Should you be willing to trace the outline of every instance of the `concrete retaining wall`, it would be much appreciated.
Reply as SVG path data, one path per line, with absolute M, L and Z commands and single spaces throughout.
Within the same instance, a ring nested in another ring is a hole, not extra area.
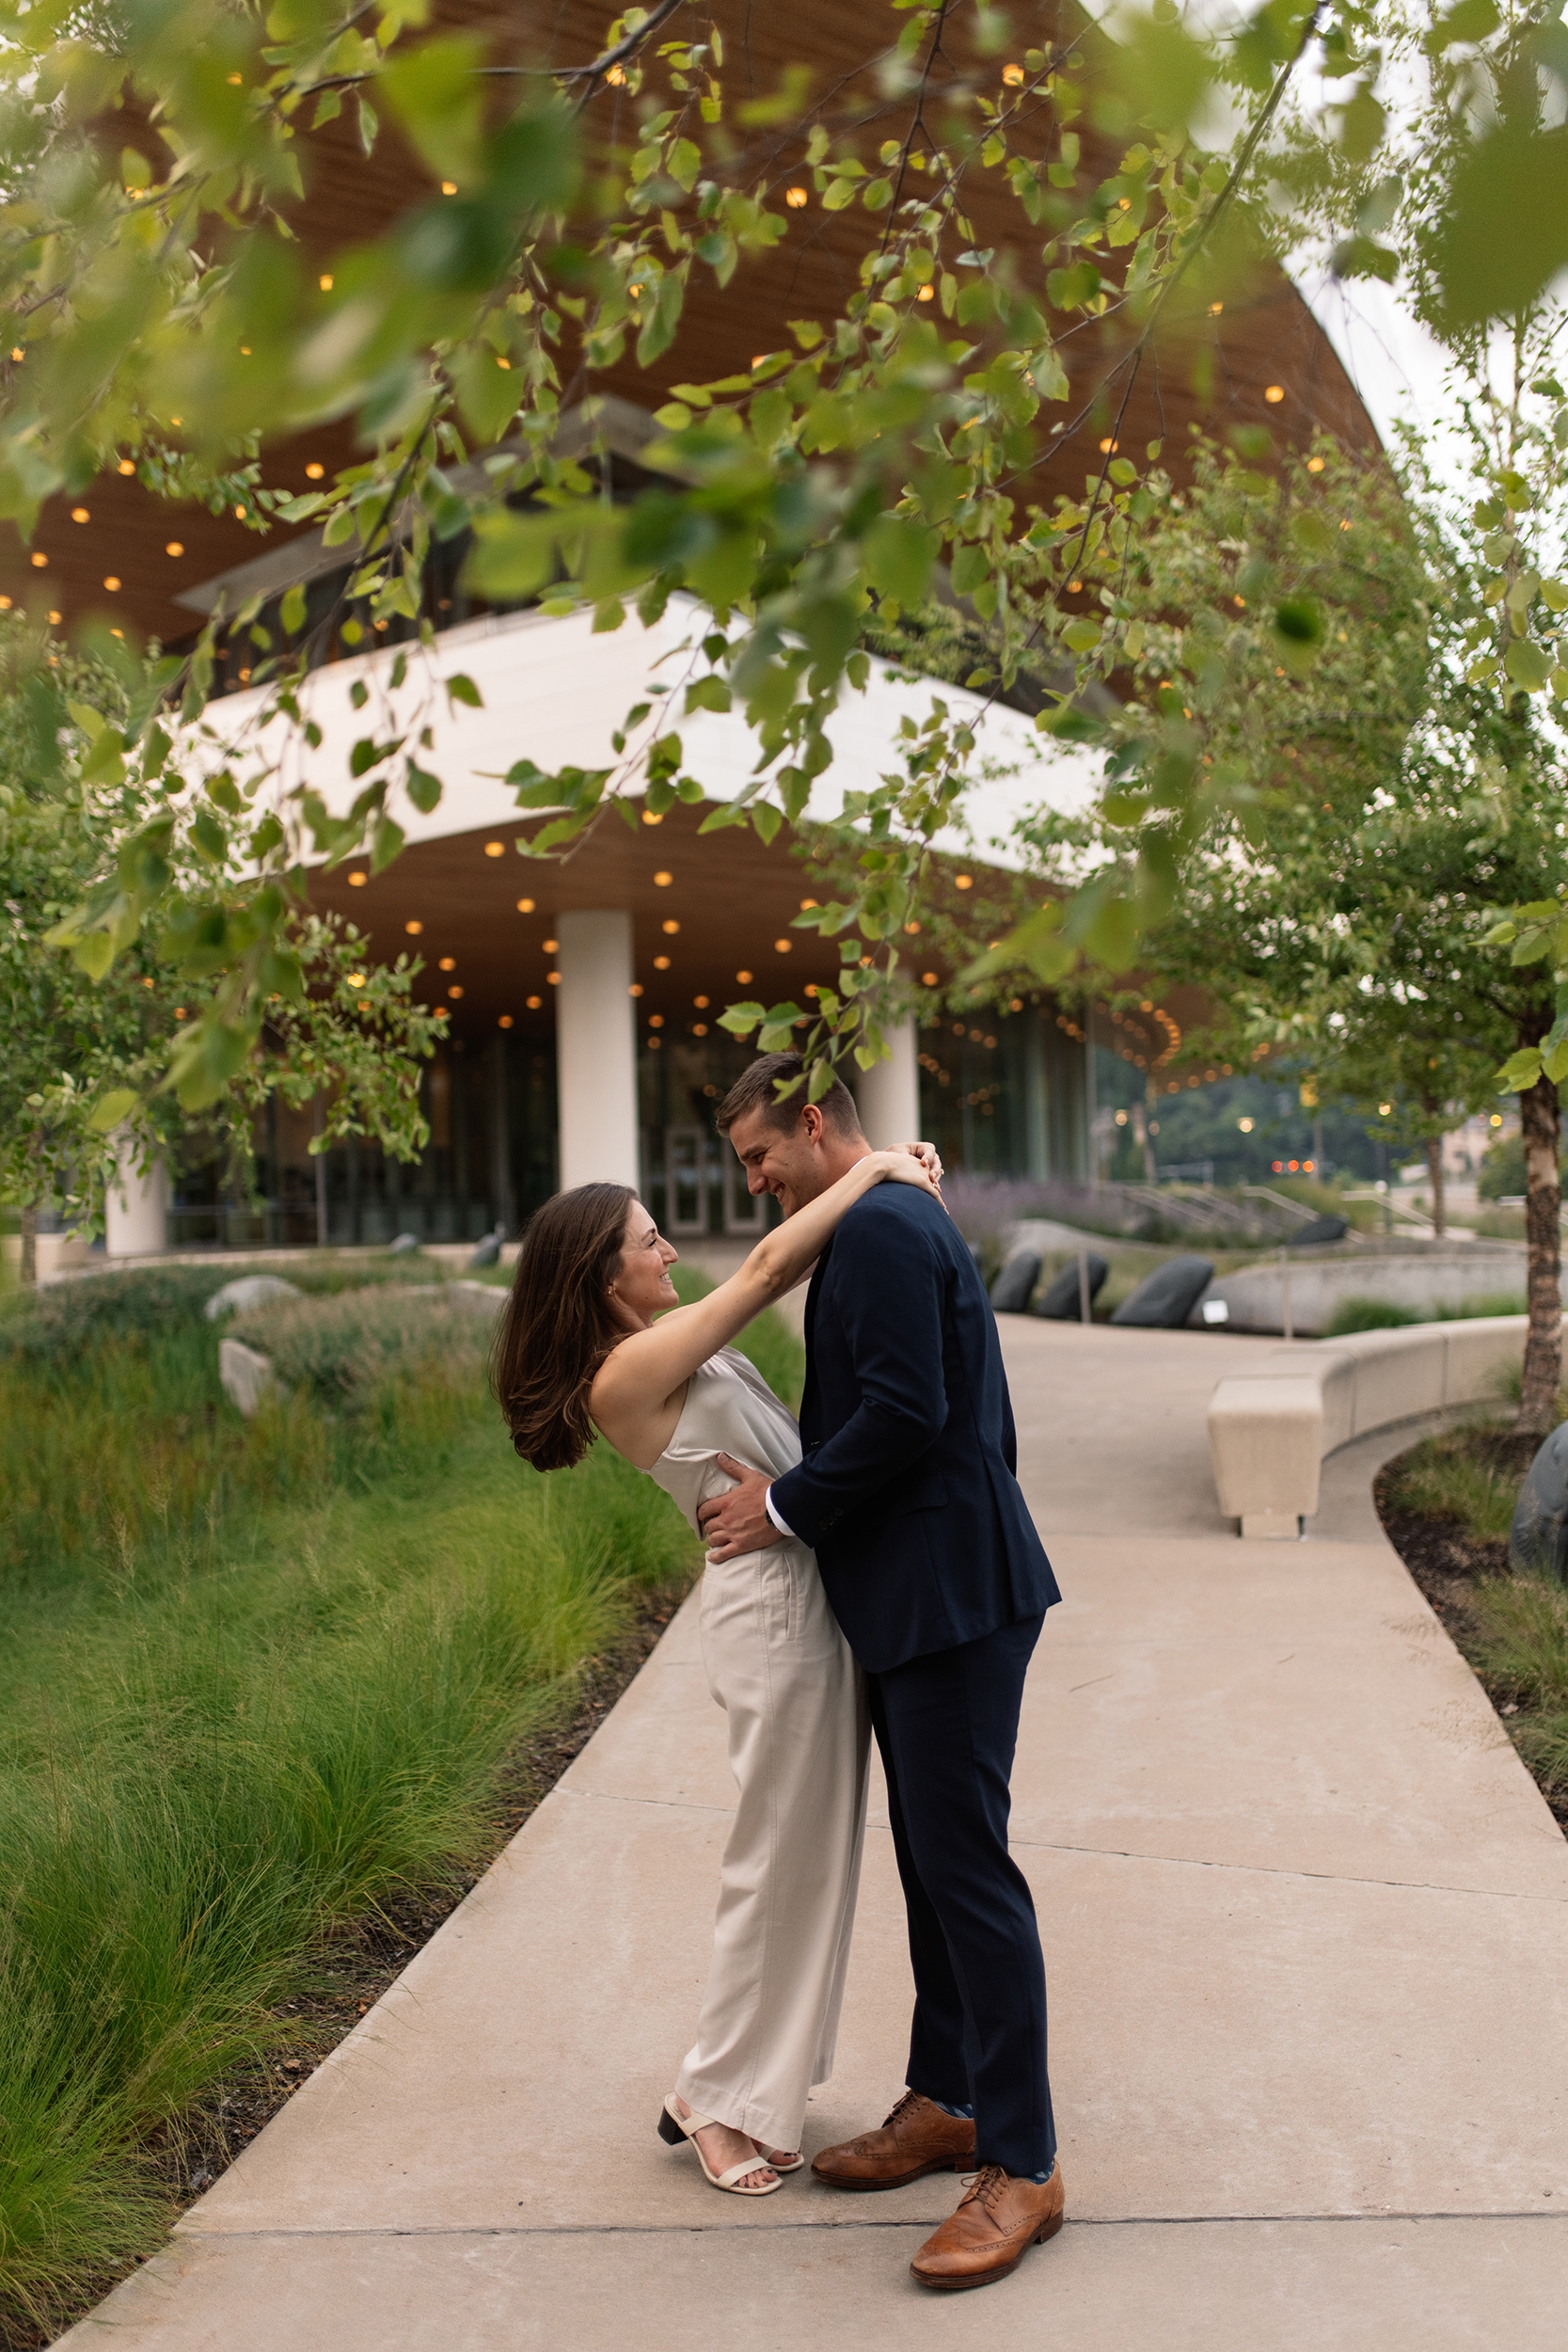
M 1321 1463 L 1324 1455 L 1370 1431 L 1429 1412 L 1499 1397 L 1506 1374 L 1522 1359 L 1528 1319 L 1523 1314 L 1372 1332 L 1270 1350 L 1252 1371 L 1219 1381 L 1207 1412 L 1212 1458 L 1222 1513 L 1238 1520 L 1243 1536 L 1295 1536 L 1317 1509 Z
M 1223 1299 L 1228 1310 L 1227 1327 L 1243 1332 L 1282 1332 L 1286 1327 L 1285 1306 L 1288 1282 L 1291 1329 L 1302 1337 L 1322 1334 L 1341 1304 L 1354 1297 L 1390 1302 L 1426 1318 L 1481 1299 L 1526 1295 L 1527 1264 L 1524 1248 L 1494 1247 L 1323 1258 L 1293 1253 L 1289 1262 L 1259 1264 L 1215 1279 L 1201 1304 Z M 1202 1322 L 1201 1307 L 1192 1320 Z

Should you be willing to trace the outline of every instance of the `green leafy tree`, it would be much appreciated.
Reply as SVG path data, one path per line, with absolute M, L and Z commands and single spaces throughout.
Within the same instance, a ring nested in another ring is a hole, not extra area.
M 1082 903 L 1126 874 L 1129 841 L 1162 834 L 1172 882 L 1143 944 L 1148 970 L 1204 989 L 1218 1008 L 1215 1035 L 1193 1041 L 1243 1066 L 1262 1048 L 1307 1068 L 1323 1092 L 1375 1112 L 1393 1104 L 1401 1131 L 1434 1147 L 1453 1120 L 1496 1098 L 1499 1063 L 1538 1039 L 1552 1016 L 1551 990 L 1527 955 L 1511 964 L 1490 950 L 1501 913 L 1542 878 L 1568 880 L 1557 745 L 1528 703 L 1501 699 L 1473 656 L 1476 619 L 1487 615 L 1481 518 L 1447 514 L 1414 446 L 1401 484 L 1382 463 L 1358 469 L 1323 444 L 1268 479 L 1234 453 L 1200 446 L 1188 483 L 1150 482 L 1151 514 L 1123 582 L 1128 675 L 1110 785 L 1091 819 L 1026 825 L 1022 835 L 1050 872 L 1075 871 Z M 1530 1311 L 1521 1425 L 1547 1428 L 1559 1382 L 1560 1341 L 1556 1087 L 1543 1077 L 1520 1097 L 1531 1172 L 1527 1213 Z M 1224 795 L 1199 831 L 1192 801 L 1162 803 L 1145 730 L 1206 771 L 1227 771 Z M 1271 616 L 1296 606 L 1312 615 L 1321 650 L 1292 659 Z
M 215 880 L 243 904 L 246 879 L 235 869 L 215 879 L 210 859 L 167 878 L 162 931 L 140 929 L 101 974 L 46 948 L 119 844 L 145 859 L 166 838 L 179 859 L 182 838 L 148 790 L 100 755 L 103 739 L 122 740 L 139 667 L 60 654 L 40 660 L 26 626 L 11 615 L 0 631 L 0 651 L 13 675 L 0 677 L 0 1198 L 21 1212 L 23 1281 L 33 1280 L 39 1212 L 61 1213 L 78 1230 L 102 1231 L 106 1189 L 130 1167 L 171 1151 L 192 1121 L 177 1091 L 192 1045 L 204 1052 L 202 1014 L 234 981 L 203 947 Z M 270 1089 L 297 1104 L 321 1094 L 325 1107 L 320 1147 L 340 1135 L 372 1133 L 392 1152 L 410 1158 L 426 1138 L 418 1101 L 420 1057 L 431 1050 L 443 1018 L 414 1004 L 410 985 L 418 965 L 375 966 L 354 930 L 296 910 L 272 935 L 258 1047 L 202 1087 L 202 1124 L 248 1174 L 253 1115 Z
M 1271 5 L 1214 50 L 1192 39 L 1166 4 L 1122 20 L 1110 42 L 1069 9 L 1048 45 L 1029 46 L 988 0 L 894 6 L 867 23 L 864 72 L 815 96 L 804 56 L 768 91 L 739 96 L 728 79 L 719 8 L 671 0 L 615 18 L 595 56 L 520 55 L 512 31 L 426 30 L 422 8 L 285 0 L 264 19 L 211 0 L 170 0 L 111 19 L 38 8 L 13 17 L 5 54 L 10 197 L 0 232 L 0 291 L 10 336 L 0 437 L 0 513 L 29 533 L 42 498 L 132 461 L 149 488 L 232 501 L 258 525 L 311 523 L 354 560 L 344 596 L 377 620 L 417 616 L 432 543 L 471 531 L 470 582 L 492 598 L 542 596 L 546 612 L 586 604 L 608 630 L 684 593 L 698 605 L 687 672 L 658 707 L 628 710 L 605 771 L 513 771 L 534 855 L 558 855 L 643 785 L 654 807 L 686 793 L 677 721 L 686 709 L 736 707 L 754 733 L 758 770 L 741 799 L 708 820 L 753 824 L 766 840 L 803 814 L 832 754 L 823 721 L 867 672 L 862 628 L 922 608 L 941 561 L 989 637 L 979 677 L 1006 689 L 1023 654 L 1045 660 L 1065 710 L 1074 680 L 1117 664 L 1115 632 L 1069 582 L 1114 583 L 1138 516 L 1138 464 L 1109 453 L 1075 506 L 1046 518 L 1030 502 L 1030 476 L 1070 394 L 1062 340 L 1111 319 L 1117 340 L 1089 399 L 1123 401 L 1163 327 L 1186 334 L 1258 248 L 1237 208 L 1305 46 L 1338 58 L 1370 10 Z M 298 902 L 303 855 L 395 857 L 403 804 L 433 808 L 442 786 L 425 763 L 430 645 L 399 655 L 376 725 L 355 748 L 353 808 L 278 782 L 280 734 L 310 735 L 297 691 L 319 628 L 359 628 L 341 610 L 309 630 L 300 592 L 282 610 L 285 643 L 255 644 L 261 707 L 230 740 L 207 705 L 219 630 L 261 631 L 257 605 L 218 612 L 191 657 L 154 673 L 185 730 L 173 743 L 151 708 L 94 751 L 147 792 L 184 779 L 60 939 L 92 977 L 164 919 L 176 837 L 245 885 L 210 894 L 198 914 L 215 986 L 179 1057 L 179 1099 L 198 1110 L 261 1039 L 268 958 Z M 563 388 L 630 355 L 650 370 L 672 349 L 690 291 L 766 263 L 784 232 L 784 166 L 859 228 L 859 270 L 835 321 L 800 323 L 743 375 L 675 387 L 645 459 L 665 484 L 617 508 L 592 461 L 557 452 Z M 841 984 L 816 1000 L 807 1041 L 820 1088 L 835 1057 L 877 1057 L 882 1011 L 904 1002 L 897 942 L 928 875 L 928 844 L 963 795 L 974 733 L 934 710 L 918 755 L 847 806 L 879 852 L 849 898 L 814 916 L 843 946 Z M 348 120 L 370 153 L 392 122 L 430 173 L 429 193 L 352 248 L 308 262 L 296 229 L 322 148 Z M 352 420 L 365 454 L 319 492 L 280 501 L 264 482 L 266 438 L 334 419 Z M 1222 70 L 1245 90 L 1234 152 L 1205 154 L 1190 131 Z M 979 246 L 969 209 L 980 186 L 1005 190 L 1017 236 Z M 1126 946 L 1125 914 L 1097 900 L 1080 928 L 1103 960 Z M 798 1009 L 732 1007 L 727 1025 L 768 1043 Z M 1086 122 L 1119 148 L 1116 170 L 1095 184 L 1082 168 Z M 1073 963 L 1076 934 L 1039 946 L 1041 964 Z

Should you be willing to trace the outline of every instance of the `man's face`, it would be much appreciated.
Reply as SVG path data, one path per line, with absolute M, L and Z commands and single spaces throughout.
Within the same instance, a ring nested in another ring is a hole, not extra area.
M 749 1190 L 753 1196 L 770 1192 L 778 1200 L 786 1217 L 826 1189 L 840 1170 L 825 1166 L 825 1138 L 821 1114 L 814 1104 L 803 1108 L 791 1127 L 783 1131 L 770 1124 L 760 1110 L 745 1114 L 730 1127 L 729 1139 L 746 1169 Z

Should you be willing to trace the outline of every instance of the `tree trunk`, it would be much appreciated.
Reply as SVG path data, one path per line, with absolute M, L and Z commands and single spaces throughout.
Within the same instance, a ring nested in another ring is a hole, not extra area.
M 1560 1108 L 1556 1086 L 1544 1076 L 1518 1096 L 1526 1160 L 1528 1328 L 1525 1354 L 1518 1426 L 1522 1432 L 1544 1436 L 1556 1425 L 1558 1393 L 1561 1377 L 1560 1203 L 1559 1172 Z
M 1433 1222 L 1435 1234 L 1440 1238 L 1445 1234 L 1446 1225 L 1445 1175 L 1441 1136 L 1429 1136 L 1425 1144 L 1433 1202 Z
M 38 1207 L 36 1198 L 20 1210 L 19 1284 L 25 1289 L 36 1287 L 38 1275 L 37 1258 Z M 31 1182 L 37 1186 L 43 1137 L 40 1130 L 35 1127 L 28 1136 L 27 1153 Z

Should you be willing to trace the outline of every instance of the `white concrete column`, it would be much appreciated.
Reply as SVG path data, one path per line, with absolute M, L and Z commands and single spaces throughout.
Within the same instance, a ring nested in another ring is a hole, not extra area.
M 912 1015 L 895 1026 L 884 1027 L 883 1035 L 892 1056 L 858 1074 L 858 1100 L 863 1131 L 874 1148 L 881 1149 L 920 1138 L 918 1045 L 916 1025 Z
M 167 1167 L 160 1158 L 137 1162 L 131 1137 L 122 1135 L 117 1144 L 118 1174 L 106 1196 L 106 1253 L 111 1259 L 158 1254 L 167 1248 L 166 1220 L 170 1190 Z
M 555 992 L 561 1187 L 564 1190 L 592 1181 L 640 1184 L 635 1009 L 629 991 L 634 977 L 632 917 L 627 911 L 609 910 L 564 913 L 556 917 L 561 979 Z

